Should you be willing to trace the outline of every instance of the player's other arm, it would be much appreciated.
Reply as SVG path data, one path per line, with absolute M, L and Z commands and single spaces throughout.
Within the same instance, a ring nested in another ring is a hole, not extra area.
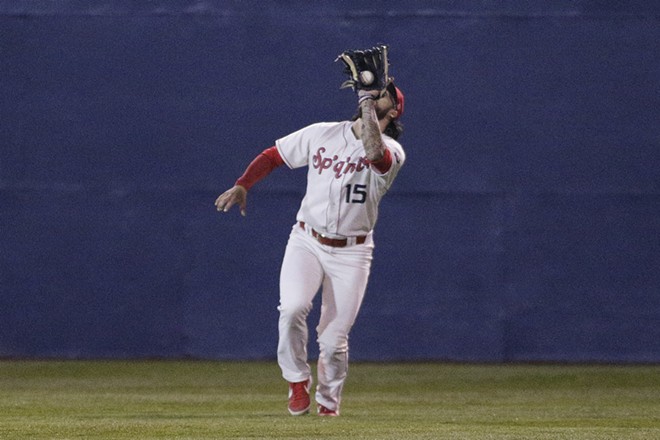
M 371 165 L 375 167 L 379 172 L 384 173 L 390 169 L 392 162 L 391 155 L 384 142 L 381 135 L 381 123 L 378 119 L 375 104 L 375 100 L 379 99 L 378 92 L 374 91 L 365 91 L 361 90 L 358 94 L 361 111 L 361 136 L 367 159 Z
M 378 161 L 385 155 L 386 148 L 381 136 L 381 131 L 375 108 L 375 99 L 378 99 L 376 91 L 364 91 L 360 90 L 358 95 L 361 111 L 361 137 L 368 161 Z
M 241 214 L 245 217 L 247 204 L 247 193 L 253 185 L 264 178 L 276 168 L 284 164 L 283 160 L 275 146 L 265 150 L 254 159 L 249 165 L 241 177 L 236 181 L 234 186 L 222 194 L 216 199 L 215 204 L 218 211 L 227 212 L 235 205 L 239 206 Z

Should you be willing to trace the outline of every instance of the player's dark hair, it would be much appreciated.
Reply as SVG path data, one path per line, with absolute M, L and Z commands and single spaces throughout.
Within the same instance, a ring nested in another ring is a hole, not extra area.
M 403 126 L 399 120 L 395 119 L 390 122 L 386 127 L 383 133 L 395 140 L 399 138 L 403 132 Z

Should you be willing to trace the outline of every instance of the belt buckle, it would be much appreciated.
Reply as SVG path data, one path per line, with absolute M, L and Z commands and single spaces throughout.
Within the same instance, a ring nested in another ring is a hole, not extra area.
M 316 238 L 319 243 L 324 244 L 324 242 L 322 241 L 329 239 L 324 234 L 317 231 L 315 231 L 317 235 L 317 237 Z
M 316 234 L 316 241 L 325 246 L 334 246 L 332 243 L 334 239 L 318 231 L 314 230 Z

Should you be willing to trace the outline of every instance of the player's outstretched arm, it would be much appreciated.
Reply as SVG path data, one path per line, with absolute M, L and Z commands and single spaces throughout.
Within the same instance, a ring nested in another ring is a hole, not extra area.
M 215 204 L 218 211 L 223 212 L 228 212 L 232 206 L 237 205 L 239 206 L 241 215 L 245 217 L 247 213 L 246 209 L 247 205 L 247 191 L 242 185 L 236 185 L 223 193 L 216 199 Z
M 222 194 L 216 199 L 215 204 L 218 211 L 227 212 L 233 205 L 238 204 L 240 208 L 241 215 L 246 216 L 246 203 L 247 193 L 252 186 L 272 172 L 276 168 L 284 164 L 283 160 L 275 146 L 265 150 L 254 159 L 247 168 L 242 176 L 236 182 L 234 186 Z

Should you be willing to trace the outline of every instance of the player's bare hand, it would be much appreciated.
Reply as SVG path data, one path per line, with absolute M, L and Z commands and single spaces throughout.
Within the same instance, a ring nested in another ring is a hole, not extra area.
M 228 212 L 232 206 L 237 205 L 239 206 L 241 215 L 246 217 L 247 191 L 243 186 L 235 185 L 235 186 L 226 191 L 217 198 L 215 202 L 215 206 L 219 212 Z

